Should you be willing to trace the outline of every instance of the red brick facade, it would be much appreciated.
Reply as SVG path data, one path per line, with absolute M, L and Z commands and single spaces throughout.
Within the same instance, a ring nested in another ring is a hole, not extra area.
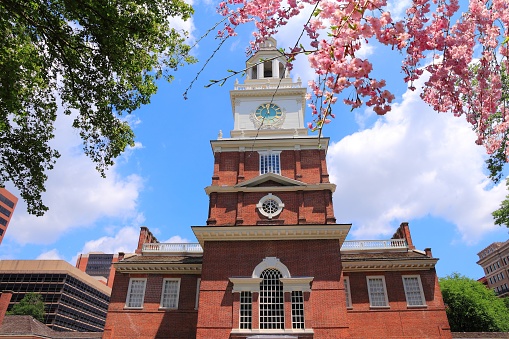
M 6 189 L 0 186 L 0 244 L 5 236 L 5 235 L 11 219 L 17 204 L 18 198 L 16 197 Z
M 437 259 L 431 258 L 431 253 L 415 250 L 407 223 L 403 223 L 391 240 L 344 242 L 351 224 L 336 224 L 331 197 L 336 187 L 329 180 L 326 163 L 328 139 L 308 136 L 303 124 L 303 106 L 305 89 L 296 87 L 290 78 L 256 78 L 265 66 L 256 66 L 258 71 L 249 70 L 253 87 L 231 92 L 236 127 L 229 139 L 219 138 L 211 142 L 214 158 L 214 168 L 211 185 L 205 189 L 209 197 L 209 212 L 206 226 L 192 227 L 200 244 L 159 244 L 146 228 L 141 230 L 140 243 L 150 243 L 147 247 L 138 246 L 138 256 L 123 259 L 116 264 L 116 276 L 103 338 L 251 339 L 260 338 L 275 339 L 400 338 L 452 338 L 435 270 Z M 281 106 L 285 118 L 266 130 L 253 112 L 261 112 L 273 102 Z M 171 310 L 161 309 L 162 297 L 175 298 L 167 284 L 163 283 L 164 277 L 179 278 L 178 307 Z M 274 40 L 260 51 L 262 57 L 270 61 L 268 52 L 277 53 Z M 278 87 L 283 85 L 277 93 L 264 89 L 273 84 Z M 272 63 L 273 71 L 279 69 L 277 55 Z M 199 285 L 198 308 L 195 303 Z

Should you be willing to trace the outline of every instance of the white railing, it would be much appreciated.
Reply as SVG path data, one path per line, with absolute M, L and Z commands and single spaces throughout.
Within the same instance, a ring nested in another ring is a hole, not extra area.
M 147 243 L 143 245 L 142 252 L 145 253 L 186 253 L 199 254 L 203 253 L 203 249 L 199 243 Z
M 250 90 L 269 89 L 273 89 L 294 88 L 302 88 L 302 82 L 295 82 L 297 83 L 292 83 L 288 84 L 282 83 L 278 85 L 277 83 L 254 84 L 250 85 L 246 84 L 235 84 L 234 86 L 234 90 Z
M 407 245 L 406 240 L 402 239 L 391 239 L 387 240 L 366 240 L 344 241 L 340 251 L 348 251 L 371 250 L 375 250 L 402 249 L 406 249 Z

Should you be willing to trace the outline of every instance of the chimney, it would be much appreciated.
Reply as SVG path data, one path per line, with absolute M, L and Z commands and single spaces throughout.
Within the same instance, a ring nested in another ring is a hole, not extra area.
M 433 257 L 432 254 L 431 248 L 425 248 L 424 250 L 427 257 L 431 258 Z
M 405 239 L 407 243 L 409 249 L 413 250 L 415 247 L 413 244 L 409 228 L 409 226 L 408 222 L 402 222 L 400 226 L 396 231 L 392 238 L 395 239 Z
M 2 324 L 6 313 L 10 302 L 12 297 L 13 291 L 3 291 L 0 296 L 0 325 Z

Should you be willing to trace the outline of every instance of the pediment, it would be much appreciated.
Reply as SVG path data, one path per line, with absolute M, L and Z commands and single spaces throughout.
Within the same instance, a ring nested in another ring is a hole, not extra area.
M 280 186 L 306 186 L 307 184 L 303 182 L 285 177 L 274 173 L 267 173 L 237 184 L 235 187 L 259 187 Z

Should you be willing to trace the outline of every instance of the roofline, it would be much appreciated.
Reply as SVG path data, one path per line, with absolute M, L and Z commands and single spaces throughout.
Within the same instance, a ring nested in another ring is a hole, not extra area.
M 41 273 L 68 274 L 79 280 L 85 282 L 105 294 L 111 297 L 111 288 L 106 285 L 101 283 L 89 275 L 63 260 L 0 260 L 0 273 L 15 273 L 34 274 Z

